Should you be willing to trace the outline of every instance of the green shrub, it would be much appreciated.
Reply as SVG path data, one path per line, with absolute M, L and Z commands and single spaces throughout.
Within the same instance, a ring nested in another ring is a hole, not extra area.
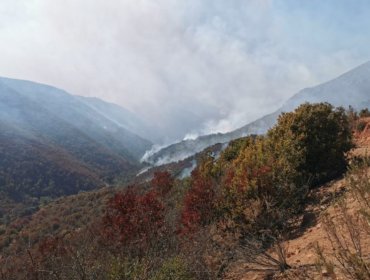
M 326 182 L 336 177 L 344 172 L 347 166 L 346 161 L 346 154 L 352 147 L 352 135 L 349 124 L 348 118 L 343 108 L 335 108 L 331 105 L 327 103 L 310 104 L 306 103 L 297 108 L 294 112 L 288 113 L 284 113 L 279 117 L 277 125 L 267 133 L 274 153 L 274 158 L 278 159 L 277 163 L 281 180 L 289 179 L 297 185 L 301 185 L 308 184 L 312 186 Z
M 303 104 L 291 113 L 283 113 L 279 118 L 276 126 L 271 129 L 266 136 L 253 136 L 235 141 L 224 151 L 216 165 L 221 165 L 223 169 L 220 190 L 216 195 L 216 200 L 218 215 L 220 217 L 231 219 L 239 230 L 246 233 L 256 232 L 266 229 L 279 232 L 285 228 L 288 220 L 302 209 L 308 191 L 308 187 L 323 183 L 343 173 L 346 169 L 346 153 L 352 146 L 351 132 L 346 112 L 341 108 L 335 108 L 325 102 L 318 104 Z
M 366 122 L 365 121 L 362 121 L 358 122 L 358 123 L 356 127 L 356 130 L 359 132 L 365 131 L 364 130 L 366 126 Z
M 361 110 L 359 114 L 360 117 L 370 117 L 370 112 L 368 108 L 365 108 Z
M 136 280 L 147 279 L 146 276 L 146 272 L 145 268 L 144 263 L 143 263 L 137 259 L 119 259 L 117 258 L 111 262 L 111 267 L 107 278 L 110 280 Z
M 185 263 L 182 259 L 178 257 L 175 257 L 170 259 L 163 263 L 163 264 L 156 274 L 151 280 L 194 280 L 193 276 L 191 274 L 188 269 L 186 264 Z

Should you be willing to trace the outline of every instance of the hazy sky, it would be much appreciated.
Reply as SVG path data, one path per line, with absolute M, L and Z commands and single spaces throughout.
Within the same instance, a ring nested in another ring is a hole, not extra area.
M 187 134 L 230 131 L 276 109 L 288 98 L 301 89 L 330 79 L 370 59 L 370 0 L 350 0 L 180 0 L 0 0 L 0 75 L 42 82 L 62 88 L 73 94 L 97 97 L 120 104 L 152 123 L 165 135 L 167 140 L 181 139 Z

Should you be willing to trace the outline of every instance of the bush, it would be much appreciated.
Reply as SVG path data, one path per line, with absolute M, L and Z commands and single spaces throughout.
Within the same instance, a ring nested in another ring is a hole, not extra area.
M 296 214 L 302 210 L 310 186 L 325 182 L 346 171 L 346 153 L 352 146 L 349 124 L 345 111 L 341 108 L 336 109 L 325 103 L 319 104 L 304 104 L 291 113 L 284 113 L 279 117 L 277 125 L 271 129 L 266 136 L 251 136 L 234 142 L 224 151 L 216 165 L 220 165 L 223 170 L 219 184 L 220 188 L 213 188 L 217 209 L 217 217 L 232 220 L 231 226 L 228 230 L 238 231 L 243 236 L 255 235 L 266 246 L 279 236 L 287 234 Z
M 357 132 L 360 132 L 364 131 L 365 127 L 366 129 L 366 124 L 368 124 L 364 121 L 359 121 L 356 127 Z
M 214 204 L 215 190 L 213 185 L 212 180 L 209 176 L 204 176 L 198 168 L 192 172 L 191 181 L 191 187 L 186 194 L 184 200 L 184 206 L 183 210 L 181 214 L 181 234 L 187 234 L 192 233 L 197 230 L 201 226 L 208 224 L 212 220 L 214 213 Z
M 151 280 L 192 280 L 194 279 L 189 271 L 187 266 L 184 261 L 180 258 L 178 257 L 174 257 L 164 262 L 163 264 L 154 277 L 151 278 Z
M 363 118 L 366 117 L 370 117 L 370 112 L 368 108 L 365 108 L 361 110 L 359 114 L 359 116 Z
M 107 274 L 107 278 L 110 280 L 137 280 L 142 279 L 144 280 L 148 272 L 145 265 L 143 260 L 140 261 L 136 259 L 117 259 L 112 261 L 111 260 L 111 265 L 110 270 Z
M 109 202 L 107 212 L 103 220 L 103 236 L 108 243 L 112 243 L 116 247 L 122 247 L 133 243 L 138 254 L 142 253 L 162 235 L 164 231 L 164 207 L 162 203 L 159 199 L 156 192 L 152 190 L 144 194 L 139 194 L 134 187 L 129 187 L 126 191 L 116 194 Z
M 224 175 L 221 182 L 222 186 L 217 205 L 221 215 L 226 215 L 238 223 L 236 224 L 247 223 L 249 224 L 254 217 L 260 215 L 254 212 L 259 212 L 260 207 L 252 207 L 255 201 L 262 197 L 267 193 L 272 194 L 272 188 L 274 187 L 272 167 L 274 165 L 269 154 L 267 143 L 265 137 L 249 137 L 245 139 L 244 147 L 224 172 Z M 246 208 L 253 208 L 254 213 L 247 214 Z
M 310 104 L 306 103 L 297 108 L 294 112 L 288 113 L 284 113 L 279 117 L 277 125 L 267 133 L 278 165 L 280 181 L 287 178 L 297 185 L 303 185 L 307 184 L 314 186 L 328 181 L 343 173 L 346 169 L 346 154 L 352 147 L 352 135 L 347 116 L 343 108 L 335 108 L 328 103 Z

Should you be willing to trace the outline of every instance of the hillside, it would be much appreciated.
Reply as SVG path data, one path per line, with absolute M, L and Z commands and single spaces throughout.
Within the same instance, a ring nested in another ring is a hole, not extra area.
M 332 80 L 317 86 L 310 88 L 304 89 L 299 92 L 290 98 L 281 108 L 274 112 L 236 130 L 225 134 L 220 133 L 216 134 L 201 136 L 194 140 L 185 140 L 171 145 L 160 150 L 145 158 L 144 160 L 155 165 L 181 160 L 203 150 L 207 147 L 219 143 L 225 143 L 241 137 L 253 134 L 263 134 L 276 123 L 277 118 L 281 112 L 287 112 L 293 110 L 301 104 L 305 102 L 315 103 L 316 102 L 327 102 L 337 106 L 341 106 L 345 108 L 351 106 L 356 109 L 361 109 L 366 107 L 370 107 L 370 62 L 368 62 Z
M 40 205 L 36 212 L 26 212 L 9 223 L 3 211 L 0 228 L 0 262 L 3 266 L 2 274 L 17 273 L 19 279 L 33 275 L 58 279 L 80 279 L 81 268 L 87 279 L 119 279 L 124 275 L 129 279 L 171 279 L 169 275 L 176 275 L 177 279 L 284 279 L 318 279 L 332 272 L 323 264 L 319 267 L 319 256 L 314 246 L 318 241 L 325 258 L 331 260 L 332 245 L 325 237 L 324 214 L 337 220 L 336 203 L 351 193 L 353 188 L 353 179 L 369 168 L 368 164 L 355 168 L 366 154 L 369 124 L 367 118 L 349 117 L 348 113 L 325 104 L 299 106 L 299 110 L 285 115 L 278 125 L 265 136 L 241 138 L 233 141 L 226 148 L 219 144 L 192 159 L 199 163 L 188 178 L 183 178 L 179 172 L 184 167 L 193 169 L 189 162 L 157 168 L 136 177 L 135 187 L 106 188 L 65 197 Z M 345 152 L 350 150 L 351 132 L 353 127 L 356 147 L 352 152 L 350 171 L 346 174 Z M 342 274 L 339 264 L 335 264 L 335 272 L 339 280 Z M 351 212 L 361 209 L 348 200 Z M 174 173 L 179 179 L 174 178 L 166 169 Z M 297 129 L 292 136 L 291 125 Z M 17 269 L 22 262 L 22 270 Z
M 32 82 L 0 78 L 0 191 L 4 192 L 14 198 L 20 199 L 26 195 L 34 197 L 49 196 L 53 197 L 72 194 L 85 190 L 90 190 L 110 182 L 119 176 L 130 175 L 134 174 L 140 167 L 139 159 L 152 144 L 148 141 L 126 129 L 130 125 L 124 123 L 124 116 L 129 116 L 126 111 L 115 105 L 93 99 L 77 97 L 50 86 L 38 84 Z M 107 112 L 110 107 L 114 107 L 113 113 L 109 117 L 94 108 L 103 106 Z M 132 124 L 134 117 L 127 121 Z
M 138 118 L 138 116 L 116 104 L 103 101 L 103 100 L 93 97 L 76 96 L 80 101 L 88 106 L 100 115 L 101 115 L 108 120 L 114 123 L 118 126 L 130 132 L 139 136 L 143 139 L 147 139 L 154 143 L 158 141 L 160 137 L 157 132 L 153 124 L 148 124 Z M 140 148 L 140 154 L 142 151 Z
M 172 162 L 156 166 L 146 166 L 136 174 L 135 178 L 133 179 L 133 183 L 137 182 L 138 183 L 146 182 L 151 180 L 156 172 L 161 172 L 166 171 L 176 178 L 183 179 L 190 176 L 192 171 L 194 170 L 204 154 L 210 154 L 216 158 L 220 155 L 223 150 L 227 147 L 227 144 L 216 144 L 211 146 L 210 146 L 200 152 L 193 155 L 182 160 Z
M 79 130 L 100 144 L 111 149 L 121 155 L 126 156 L 133 160 L 138 160 L 151 145 L 150 141 L 144 139 L 136 134 L 137 131 L 143 130 L 143 124 L 132 114 L 117 105 L 109 103 L 93 98 L 88 98 L 71 95 L 62 90 L 46 85 L 39 84 L 27 81 L 3 78 L 0 78 L 1 102 L 1 108 L 2 118 L 11 124 L 15 123 L 23 126 L 22 129 L 33 129 L 45 134 L 49 132 L 56 133 L 52 130 L 52 124 L 50 120 L 49 124 L 47 119 L 56 120 L 70 126 L 75 129 Z M 47 118 L 42 123 L 38 123 L 43 117 Z M 137 127 L 134 131 L 128 130 Z
M 277 274 L 272 278 L 272 273 L 268 268 L 258 272 L 250 270 L 251 264 L 240 260 L 234 264 L 226 279 L 243 280 L 262 280 L 270 274 L 271 279 L 333 279 L 342 280 L 349 279 L 340 262 L 347 262 L 340 254 L 344 254 L 342 244 L 355 255 L 356 249 L 356 243 L 361 249 L 361 255 L 366 258 L 370 253 L 370 237 L 366 227 L 359 220 L 359 213 L 370 210 L 363 199 L 368 199 L 369 191 L 368 187 L 370 170 L 368 163 L 361 167 L 356 167 L 349 171 L 345 177 L 334 180 L 317 189 L 312 190 L 309 196 L 309 201 L 300 219 L 296 230 L 282 245 L 285 249 L 287 261 L 293 268 L 285 274 Z M 351 158 L 356 157 L 365 158 L 369 156 L 370 146 L 370 118 L 364 118 L 359 121 L 366 124 L 365 128 L 354 132 L 355 147 L 350 154 Z M 317 251 L 318 245 L 321 250 L 328 264 L 323 264 Z M 339 237 L 340 243 L 335 238 L 334 233 Z M 368 279 L 366 275 L 357 279 Z M 335 268 L 330 268 L 331 262 Z M 350 271 L 352 267 L 346 267 Z

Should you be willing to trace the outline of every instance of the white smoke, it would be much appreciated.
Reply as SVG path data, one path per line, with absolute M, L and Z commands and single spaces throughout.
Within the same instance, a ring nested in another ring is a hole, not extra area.
M 190 167 L 183 169 L 179 176 L 178 177 L 179 179 L 183 179 L 190 176 L 192 171 L 196 168 L 197 164 L 196 160 L 193 160 Z
M 136 113 L 158 130 L 163 137 L 161 143 L 182 139 L 190 131 L 200 135 L 212 132 L 227 132 L 279 108 L 283 101 L 302 88 L 324 81 L 368 59 L 368 45 L 370 38 L 366 27 L 369 20 L 366 13 L 357 13 L 356 17 L 341 17 L 343 12 L 366 10 L 366 5 L 357 3 L 350 9 L 339 9 L 341 5 L 336 3 L 336 9 L 325 10 L 322 1 L 305 1 L 298 7 L 291 1 L 253 0 L 185 0 L 109 0 L 2 0 L 0 7 L 0 75 L 27 79 L 54 85 L 71 93 L 86 96 L 96 96 L 118 104 Z M 335 28 L 336 33 L 332 34 L 323 18 L 329 20 L 331 26 L 348 22 L 358 41 L 352 42 L 348 34 L 340 34 L 349 28 Z M 312 21 L 311 9 L 318 20 Z
M 194 140 L 198 138 L 199 136 L 199 134 L 197 133 L 190 133 L 186 134 L 183 140 L 185 141 L 188 140 Z
M 162 149 L 168 146 L 169 145 L 153 145 L 150 150 L 147 150 L 143 156 L 140 161 L 142 162 L 146 162 L 151 164 L 155 164 L 155 163 L 150 161 L 149 158 Z

